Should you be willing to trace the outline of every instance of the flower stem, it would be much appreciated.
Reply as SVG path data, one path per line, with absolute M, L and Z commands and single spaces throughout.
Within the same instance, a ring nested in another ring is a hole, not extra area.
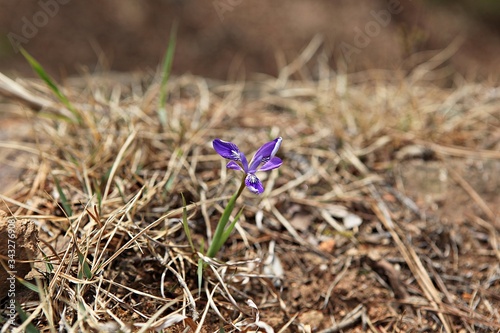
M 239 188 L 236 194 L 236 198 L 238 198 L 241 194 L 244 188 L 245 188 L 245 184 L 246 174 L 244 174 L 244 177 L 243 175 L 242 180 Z
M 218 223 L 211 243 L 206 255 L 211 258 L 215 256 L 224 243 L 223 235 L 236 202 L 236 201 L 241 194 L 245 186 L 245 175 L 242 179 L 240 186 L 237 192 L 232 196 L 227 205 Z

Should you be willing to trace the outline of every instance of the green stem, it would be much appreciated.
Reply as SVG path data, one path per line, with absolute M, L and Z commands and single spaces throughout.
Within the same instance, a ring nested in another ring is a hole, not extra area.
M 245 187 L 245 184 L 246 174 L 245 174 L 242 179 L 240 186 L 237 193 L 236 194 L 236 198 L 238 198 L 241 194 Z
M 241 194 L 245 186 L 245 179 L 246 175 L 244 175 L 241 182 L 240 186 L 237 192 L 232 196 L 227 205 L 219 221 L 217 226 L 210 246 L 207 252 L 207 257 L 213 258 L 217 253 L 223 244 L 223 235 L 236 202 L 236 201 Z

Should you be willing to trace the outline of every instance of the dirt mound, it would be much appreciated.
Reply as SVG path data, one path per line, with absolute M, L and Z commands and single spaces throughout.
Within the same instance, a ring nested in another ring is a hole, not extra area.
M 8 217 L 7 213 L 0 210 L 0 239 L 3 239 L 0 243 L 0 253 L 3 257 L 2 262 L 3 266 L 0 270 L 0 281 L 6 281 L 9 283 L 0 283 L 0 297 L 4 297 L 10 294 L 9 291 L 13 292 L 12 300 L 16 293 L 16 281 L 15 277 L 19 277 L 23 278 L 31 271 L 33 260 L 37 258 L 39 253 L 38 242 L 38 230 L 33 221 L 26 219 L 18 220 L 13 217 Z

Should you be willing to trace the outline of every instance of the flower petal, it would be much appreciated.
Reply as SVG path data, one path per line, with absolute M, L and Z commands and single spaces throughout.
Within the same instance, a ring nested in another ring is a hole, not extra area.
M 283 162 L 280 158 L 276 157 L 272 157 L 269 161 L 262 165 L 262 167 L 257 170 L 260 171 L 267 171 L 275 169 L 281 166 Z
M 243 167 L 243 171 L 246 173 L 248 173 L 248 164 L 247 159 L 244 153 L 241 152 L 240 154 L 241 162 Z
M 239 149 L 234 143 L 221 140 L 217 138 L 213 142 L 213 147 L 216 152 L 224 158 L 229 159 L 235 161 L 240 161 L 242 160 L 241 155 L 242 154 Z
M 250 173 L 246 176 L 245 180 L 245 184 L 248 189 L 253 193 L 256 194 L 260 194 L 264 192 L 264 188 L 262 183 L 255 174 Z
M 229 169 L 237 170 L 242 171 L 244 171 L 242 167 L 237 163 L 235 161 L 232 161 L 228 162 L 228 163 L 226 167 Z
M 281 136 L 271 141 L 266 143 L 259 148 L 252 159 L 248 172 L 252 173 L 255 172 L 261 163 L 266 163 L 274 157 L 280 147 L 282 140 Z

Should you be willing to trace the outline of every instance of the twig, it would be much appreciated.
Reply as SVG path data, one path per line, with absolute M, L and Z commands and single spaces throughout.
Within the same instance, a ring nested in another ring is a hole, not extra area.
M 323 309 L 327 307 L 330 297 L 335 287 L 342 279 L 347 272 L 349 267 L 350 267 L 352 259 L 352 257 L 348 257 L 348 258 L 341 272 L 336 276 L 334 280 L 330 285 L 327 291 L 326 295 L 325 300 L 323 303 Z
M 355 324 L 355 323 L 361 319 L 365 311 L 365 309 L 364 305 L 360 304 L 359 305 L 346 315 L 340 323 L 336 325 L 326 329 L 320 331 L 317 333 L 335 333 L 340 331 Z
M 401 280 L 399 272 L 386 260 L 381 257 L 378 253 L 374 252 L 368 255 L 368 262 L 370 266 L 374 269 L 382 272 L 386 275 L 397 299 L 406 299 L 410 296 L 405 286 Z

